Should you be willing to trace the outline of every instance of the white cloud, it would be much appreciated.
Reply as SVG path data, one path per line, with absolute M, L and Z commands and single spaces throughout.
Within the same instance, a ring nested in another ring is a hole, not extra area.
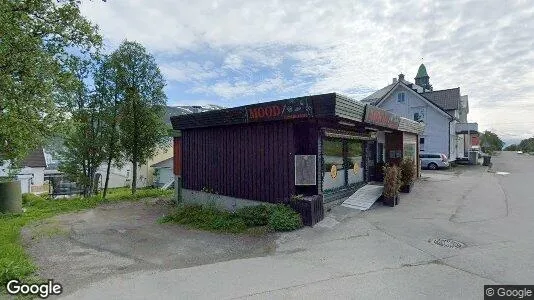
M 414 78 L 422 56 L 435 89 L 440 89 L 460 86 L 462 93 L 469 95 L 471 108 L 470 119 L 478 121 L 481 128 L 492 128 L 508 136 L 533 135 L 531 117 L 534 113 L 534 92 L 532 88 L 534 80 L 534 7 L 530 1 L 436 1 L 430 0 L 420 1 L 355 1 L 351 0 L 323 1 L 278 0 L 196 1 L 179 2 L 170 0 L 148 1 L 83 1 L 82 12 L 99 25 L 111 48 L 126 38 L 139 41 L 155 54 L 176 57 L 185 52 L 193 53 L 211 49 L 222 56 L 221 66 L 207 67 L 200 63 L 189 63 L 186 58 L 160 65 L 168 79 L 184 83 L 193 83 L 190 91 L 230 98 L 275 91 L 289 94 L 302 88 L 309 93 L 338 91 L 362 98 L 372 88 L 378 89 L 390 83 L 392 78 L 403 72 L 409 80 Z M 275 72 L 290 62 L 291 79 L 280 75 L 258 78 L 263 67 Z M 504 124 L 511 116 L 516 125 Z
M 214 78 L 218 77 L 219 73 L 211 63 L 207 62 L 202 64 L 195 62 L 190 62 L 176 61 L 178 62 L 165 63 L 159 65 L 161 72 L 163 73 L 167 80 L 177 81 L 178 82 L 197 82 Z

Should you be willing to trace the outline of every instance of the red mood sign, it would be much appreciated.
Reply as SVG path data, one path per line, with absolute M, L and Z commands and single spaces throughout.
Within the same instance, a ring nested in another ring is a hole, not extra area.
M 371 124 L 393 129 L 398 129 L 400 121 L 400 117 L 397 116 L 387 111 L 377 108 L 373 106 L 367 105 L 366 107 L 365 122 Z

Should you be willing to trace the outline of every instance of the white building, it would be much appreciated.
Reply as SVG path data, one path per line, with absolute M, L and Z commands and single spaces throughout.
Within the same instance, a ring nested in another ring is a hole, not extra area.
M 461 95 L 460 88 L 456 88 L 434 91 L 429 82 L 429 78 L 425 67 L 422 63 L 415 79 L 416 84 L 406 81 L 401 73 L 398 78 L 394 78 L 392 83 L 360 101 L 377 106 L 400 116 L 425 123 L 425 130 L 419 140 L 421 152 L 443 153 L 451 160 L 461 159 L 467 156 L 467 149 L 470 139 L 466 138 L 465 134 L 477 134 L 478 126 L 474 123 L 467 123 L 468 105 L 468 97 Z
M 21 182 L 21 189 L 22 193 L 39 192 L 43 192 L 47 191 L 47 186 L 45 186 L 44 174 L 47 165 L 44 152 L 42 148 L 40 148 L 31 153 L 21 162 L 20 167 L 15 170 L 12 169 L 10 162 L 5 162 L 4 165 L 0 166 L 0 177 L 15 175 L 17 180 Z

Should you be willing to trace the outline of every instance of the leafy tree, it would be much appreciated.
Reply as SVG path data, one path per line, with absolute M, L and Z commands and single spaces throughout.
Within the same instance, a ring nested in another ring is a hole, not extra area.
M 103 136 L 104 122 L 103 115 L 107 108 L 104 104 L 101 97 L 91 93 L 86 83 L 90 75 L 92 69 L 92 65 L 90 61 L 84 61 L 80 59 L 73 59 L 69 64 L 72 73 L 76 75 L 77 81 L 74 96 L 72 103 L 74 103 L 70 112 L 69 124 L 71 125 L 67 133 L 64 143 L 65 150 L 61 154 L 63 160 L 60 166 L 60 170 L 65 172 L 72 179 L 83 187 L 84 196 L 90 196 L 96 189 L 95 175 L 99 167 L 102 163 L 105 157 L 105 151 L 103 151 Z
M 504 148 L 503 150 L 506 151 L 517 151 L 519 150 L 519 146 L 515 144 L 511 144 L 513 145 L 510 145 Z
M 529 153 L 534 152 L 534 137 L 532 138 L 525 139 L 520 142 L 518 146 L 520 151 L 521 150 Z
M 495 133 L 486 130 L 480 137 L 480 140 L 481 146 L 484 150 L 485 151 L 490 152 L 497 151 L 501 151 L 504 145 L 504 143 Z
M 76 80 L 65 66 L 74 53 L 86 53 L 94 51 L 102 42 L 96 28 L 80 14 L 78 1 L 70 0 L 57 1 L 53 0 L 28 0 L 24 1 L 4 0 L 0 2 L 0 31 L 1 35 L 0 48 L 0 163 L 4 160 L 10 160 L 15 164 L 34 149 L 42 145 L 46 138 L 52 135 L 65 118 L 65 110 L 69 97 L 63 97 L 71 92 Z
M 124 98 L 120 105 L 120 110 L 118 118 L 118 124 L 120 131 L 120 142 L 124 155 L 132 164 L 133 173 L 132 188 L 132 194 L 136 191 L 138 165 L 144 163 L 155 154 L 158 148 L 163 146 L 168 136 L 163 117 L 165 112 L 166 96 L 163 90 L 165 83 L 164 79 L 153 57 L 147 52 L 143 46 L 135 42 L 124 41 L 112 55 L 113 64 L 117 69 L 117 86 L 122 91 Z
M 103 194 L 104 199 L 106 198 L 109 182 L 110 172 L 112 164 L 122 167 L 122 152 L 120 146 L 120 131 L 118 127 L 118 119 L 121 104 L 124 100 L 124 94 L 118 85 L 118 80 L 117 65 L 119 65 L 118 59 L 115 54 L 103 58 L 93 77 L 95 85 L 95 96 L 99 97 L 104 109 L 102 116 L 103 120 L 103 126 L 102 137 L 103 149 L 106 154 L 105 160 L 107 164 Z

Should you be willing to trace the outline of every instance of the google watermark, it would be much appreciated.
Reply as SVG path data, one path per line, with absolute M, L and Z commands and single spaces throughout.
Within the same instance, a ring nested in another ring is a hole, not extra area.
M 60 283 L 56 283 L 50 278 L 46 283 L 32 284 L 27 284 L 23 283 L 18 280 L 14 279 L 9 281 L 6 285 L 6 289 L 9 295 L 31 295 L 39 297 L 45 299 L 53 295 L 59 295 L 63 292 L 63 288 Z
M 530 285 L 484 285 L 484 299 L 534 299 L 534 286 Z

